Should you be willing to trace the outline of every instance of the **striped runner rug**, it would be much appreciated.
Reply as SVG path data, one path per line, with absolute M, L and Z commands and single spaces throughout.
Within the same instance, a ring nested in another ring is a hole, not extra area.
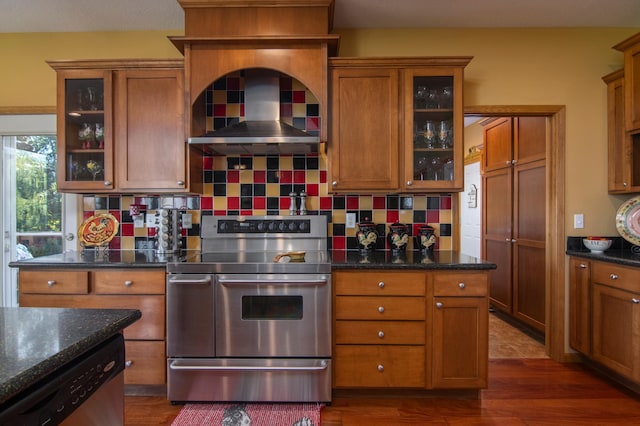
M 171 426 L 197 426 L 201 425 L 224 426 L 320 426 L 320 412 L 324 405 L 317 403 L 189 403 L 184 406 L 173 422 Z

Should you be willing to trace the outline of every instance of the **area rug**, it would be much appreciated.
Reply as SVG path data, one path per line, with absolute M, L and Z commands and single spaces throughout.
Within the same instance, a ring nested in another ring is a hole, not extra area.
M 323 404 L 313 403 L 248 404 L 242 403 L 203 403 L 201 404 L 186 404 L 173 422 L 171 426 L 197 426 L 201 425 L 224 426 L 320 426 L 320 414 Z

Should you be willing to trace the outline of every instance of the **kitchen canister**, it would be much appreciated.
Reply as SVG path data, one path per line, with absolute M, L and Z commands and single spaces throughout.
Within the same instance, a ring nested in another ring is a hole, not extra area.
M 182 246 L 182 240 L 181 211 L 178 209 L 166 208 L 164 209 L 158 209 L 156 213 L 156 240 L 155 244 L 157 254 L 169 254 L 179 252 Z
M 407 244 L 409 240 L 408 229 L 407 225 L 396 222 L 389 226 L 389 232 L 387 237 L 389 245 L 393 253 L 394 252 L 402 252 L 406 251 Z
M 376 225 L 367 218 L 362 222 L 358 224 L 358 231 L 356 232 L 356 236 L 358 244 L 359 249 L 363 252 L 367 252 L 375 250 L 378 238 L 378 234 L 376 230 Z

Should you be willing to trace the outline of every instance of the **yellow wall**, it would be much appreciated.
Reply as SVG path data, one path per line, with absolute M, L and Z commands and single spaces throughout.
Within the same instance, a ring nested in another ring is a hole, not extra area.
M 606 136 L 606 91 L 601 76 L 622 67 L 623 55 L 610 47 L 638 32 L 640 28 L 616 29 L 593 28 L 589 29 L 421 29 L 335 30 L 341 35 L 340 56 L 474 56 L 465 73 L 465 105 L 566 105 L 566 227 L 568 235 L 617 235 L 614 220 L 616 209 L 628 196 L 611 196 L 607 195 Z M 167 35 L 180 35 L 181 31 L 155 31 L 157 32 L 0 34 L 0 51 L 4 62 L 0 70 L 0 108 L 24 106 L 53 106 L 55 102 L 55 74 L 43 61 L 50 59 L 132 58 L 180 58 L 180 54 L 167 39 Z M 585 213 L 585 230 L 573 230 L 573 213 Z

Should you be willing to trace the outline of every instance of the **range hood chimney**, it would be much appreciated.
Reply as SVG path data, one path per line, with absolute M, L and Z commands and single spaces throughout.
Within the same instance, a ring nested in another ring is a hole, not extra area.
M 188 141 L 190 145 L 201 145 L 204 151 L 216 154 L 303 154 L 317 151 L 320 140 L 319 136 L 311 135 L 280 120 L 280 103 L 279 72 L 264 69 L 244 69 L 245 81 L 244 89 L 245 121 L 240 122 L 205 134 L 199 137 L 191 137 Z

